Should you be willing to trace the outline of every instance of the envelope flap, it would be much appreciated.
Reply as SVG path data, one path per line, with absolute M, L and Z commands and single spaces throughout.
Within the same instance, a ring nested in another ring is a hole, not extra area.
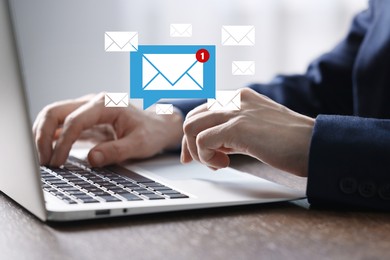
M 238 91 L 217 91 L 216 96 L 216 100 L 223 106 L 225 106 L 232 102 L 237 98 L 239 98 L 240 92 Z
M 131 41 L 132 38 L 136 36 L 136 33 L 134 32 L 106 32 L 106 35 L 113 41 L 121 48 L 122 48 Z
M 254 28 L 253 26 L 224 26 L 223 28 L 235 41 L 239 42 L 247 36 Z
M 252 61 L 233 61 L 234 67 L 235 65 L 237 69 L 243 72 L 247 71 L 247 70 L 252 68 L 254 66 L 254 62 Z
M 107 96 L 107 98 L 111 100 L 114 104 L 118 105 L 120 102 L 125 101 L 126 101 L 126 100 L 128 96 L 127 94 L 121 93 L 109 93 L 105 95 Z
M 173 106 L 170 104 L 159 104 L 158 108 L 162 111 L 165 112 L 169 111 L 173 109 Z
M 145 59 L 154 67 L 173 84 L 175 82 L 185 73 L 197 62 L 196 58 L 194 54 L 144 54 Z
M 188 30 L 189 28 L 190 30 L 191 24 L 173 24 L 170 26 L 172 26 L 174 30 L 181 34 L 182 34 Z

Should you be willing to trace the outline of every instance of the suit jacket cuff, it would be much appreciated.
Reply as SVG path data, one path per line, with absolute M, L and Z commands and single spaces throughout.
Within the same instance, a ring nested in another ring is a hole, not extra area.
M 389 163 L 390 145 L 390 120 L 373 119 L 347 116 L 319 115 L 316 119 L 310 148 L 309 169 L 307 191 L 308 200 L 312 204 L 325 204 L 382 209 L 390 209 L 390 168 Z

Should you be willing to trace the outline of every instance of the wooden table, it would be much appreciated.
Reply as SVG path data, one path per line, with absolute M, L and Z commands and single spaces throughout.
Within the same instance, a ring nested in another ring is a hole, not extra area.
M 290 203 L 279 203 L 263 205 L 169 213 L 63 224 L 48 225 L 41 222 L 0 193 L 0 259 L 187 259 L 352 259 L 390 259 L 390 215 L 387 213 L 331 210 L 332 209 L 309 209 L 306 200 Z M 305 180 L 271 168 L 247 157 L 237 156 L 233 161 L 234 167 L 294 188 L 305 189 Z

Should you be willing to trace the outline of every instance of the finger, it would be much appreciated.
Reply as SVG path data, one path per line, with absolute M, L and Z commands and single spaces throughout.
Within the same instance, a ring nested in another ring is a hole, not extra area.
M 33 124 L 32 128 L 34 137 L 35 137 L 38 131 L 40 124 L 45 118 L 49 117 L 53 117 L 57 115 L 59 120 L 62 123 L 65 117 L 74 110 L 83 104 L 84 104 L 93 97 L 94 94 L 89 94 L 79 98 L 61 101 L 59 101 L 47 106 L 39 112 Z
M 92 127 L 98 124 L 108 123 L 112 123 L 115 119 L 115 114 L 120 109 L 104 109 L 102 100 L 102 96 L 99 95 L 99 97 L 95 98 L 89 102 L 81 106 L 66 117 L 63 125 L 63 129 L 61 134 L 57 141 L 50 161 L 50 165 L 55 166 L 59 166 L 63 164 L 66 160 L 68 156 L 70 150 L 73 144 L 79 137 L 83 131 Z
M 186 136 L 183 136 L 182 142 L 181 157 L 181 162 L 184 163 L 188 163 L 192 161 L 192 158 L 190 153 L 188 149 L 187 143 Z
M 97 145 L 89 152 L 88 157 L 89 162 L 92 166 L 97 167 L 101 167 L 107 165 L 121 162 L 129 158 L 133 157 L 134 151 L 131 147 L 133 147 L 131 138 L 127 136 L 126 138 L 105 142 Z
M 39 160 L 41 165 L 45 165 L 49 164 L 52 153 L 52 142 L 56 139 L 56 135 L 57 131 L 64 121 L 67 115 L 79 107 L 87 101 L 81 99 L 79 100 L 70 100 L 57 103 L 50 106 L 43 110 L 37 117 L 34 123 L 33 128 L 33 133 L 35 142 L 38 152 Z
M 209 128 L 226 122 L 229 118 L 228 113 L 224 112 L 214 111 L 201 112 L 199 111 L 189 118 L 186 119 L 183 125 L 183 130 L 186 137 L 187 148 L 188 148 L 190 154 L 193 159 L 199 161 L 198 153 L 197 149 L 196 140 L 197 135 L 202 131 Z
M 202 112 L 208 111 L 207 110 L 207 103 L 203 104 L 195 108 L 189 112 L 187 114 L 185 119 L 187 119 L 193 116 Z
M 230 164 L 230 160 L 227 153 L 224 151 L 225 147 L 230 147 L 230 144 L 232 137 L 230 132 L 225 124 L 223 124 L 205 130 L 200 133 L 197 137 L 196 141 L 198 150 L 198 155 L 201 163 L 213 168 L 217 168 L 217 169 L 226 167 Z

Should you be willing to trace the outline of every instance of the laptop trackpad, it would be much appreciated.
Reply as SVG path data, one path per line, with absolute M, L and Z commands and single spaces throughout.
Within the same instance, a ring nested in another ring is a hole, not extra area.
M 287 199 L 300 198 L 305 197 L 303 193 L 265 180 L 252 175 L 241 172 L 231 168 L 227 168 L 216 171 L 214 171 L 203 165 L 197 162 L 193 162 L 184 165 L 180 163 L 178 156 L 164 156 L 148 161 L 144 161 L 133 165 L 140 168 L 140 169 L 146 171 L 159 178 L 174 181 L 178 181 L 182 184 L 187 183 L 186 190 L 191 190 L 199 196 L 199 190 L 207 190 L 207 194 L 212 194 L 216 195 L 222 192 L 225 198 L 232 196 L 242 196 L 239 198 L 262 199 Z
M 137 163 L 133 165 L 141 168 L 154 174 L 170 180 L 177 180 L 200 179 L 220 179 L 222 174 L 226 181 L 226 169 L 214 171 L 203 165 L 197 162 L 192 162 L 188 164 L 181 164 L 180 160 L 178 156 L 160 156 L 162 157 L 153 158 L 153 160 L 148 160 Z

